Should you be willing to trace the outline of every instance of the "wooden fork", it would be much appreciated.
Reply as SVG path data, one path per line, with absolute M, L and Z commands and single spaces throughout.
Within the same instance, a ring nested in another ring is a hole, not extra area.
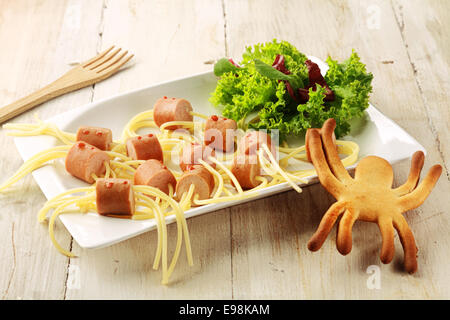
M 135 55 L 128 55 L 128 50 L 119 54 L 122 48 L 113 49 L 116 47 L 112 46 L 111 47 L 93 58 L 77 66 L 70 70 L 60 78 L 35 92 L 8 105 L 0 108 L 0 123 L 12 118 L 32 108 L 49 100 L 64 94 L 93 84 L 101 81 L 109 77 L 115 73 Z

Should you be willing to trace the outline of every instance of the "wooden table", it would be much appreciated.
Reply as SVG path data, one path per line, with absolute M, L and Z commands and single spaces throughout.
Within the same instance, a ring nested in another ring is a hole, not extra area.
M 304 52 L 324 59 L 329 55 L 340 60 L 348 57 L 354 47 L 374 76 L 371 102 L 416 138 L 428 151 L 424 170 L 439 162 L 445 170 L 432 194 L 423 206 L 405 215 L 417 240 L 419 270 L 413 277 L 402 271 L 403 253 L 397 236 L 395 259 L 390 265 L 382 265 L 379 259 L 381 240 L 377 225 L 358 222 L 354 229 L 354 244 L 352 253 L 343 257 L 336 251 L 333 234 L 318 253 L 308 252 L 306 244 L 333 198 L 318 184 L 305 188 L 300 195 L 293 191 L 194 218 L 188 220 L 195 261 L 194 267 L 188 267 L 184 258 L 180 259 L 169 286 L 160 286 L 161 272 L 151 270 L 157 233 L 150 232 L 110 247 L 92 251 L 79 248 L 61 224 L 55 234 L 65 248 L 69 248 L 80 257 L 70 259 L 58 253 L 49 240 L 46 226 L 37 222 L 36 213 L 46 200 L 31 175 L 19 182 L 13 191 L 0 195 L 0 298 L 9 299 L 333 299 L 450 299 L 450 243 L 449 190 L 450 147 L 449 143 L 450 5 L 450 1 L 376 1 L 274 1 L 204 0 L 154 1 L 134 0 L 64 1 L 0 0 L 0 104 L 5 105 L 55 79 L 75 64 L 114 44 L 130 49 L 136 56 L 134 66 L 103 82 L 51 101 L 14 119 L 15 122 L 30 122 L 35 111 L 44 119 L 87 103 L 151 84 L 209 70 L 214 60 L 227 55 L 239 59 L 246 45 L 278 39 L 288 40 Z M 0 174 L 2 181 L 12 174 L 22 163 L 12 139 L 0 131 Z M 409 161 L 395 165 L 395 185 L 401 184 L 407 178 Z M 380 275 L 379 290 L 370 280 Z M 176 227 L 170 226 L 168 235 L 175 236 Z

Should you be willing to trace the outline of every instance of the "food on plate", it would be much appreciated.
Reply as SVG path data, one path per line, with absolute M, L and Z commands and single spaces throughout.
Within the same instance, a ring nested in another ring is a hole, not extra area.
M 189 191 L 192 185 L 193 187 L 193 194 L 198 195 L 198 200 L 208 199 L 213 191 L 214 187 L 214 176 L 202 165 L 192 165 L 185 171 L 183 173 L 178 181 L 176 188 L 176 193 L 177 197 L 181 200 L 181 196 Z
M 110 147 L 113 141 L 112 138 L 112 132 L 110 129 L 98 127 L 86 126 L 81 126 L 77 131 L 76 137 L 76 141 L 83 141 L 88 143 L 96 147 L 101 150 L 110 150 Z
M 128 178 L 133 175 L 136 169 L 135 167 L 145 161 L 134 160 L 123 154 L 112 151 L 104 151 L 82 141 L 67 145 L 57 146 L 39 152 L 25 161 L 23 165 L 17 170 L 15 174 L 6 181 L 0 187 L 0 193 L 30 173 L 53 160 L 62 158 L 66 158 L 65 165 L 66 171 L 73 176 L 88 183 L 92 183 L 103 175 L 122 178 Z
M 170 98 L 165 96 L 162 98 L 158 99 L 154 106 L 153 110 L 153 114 L 154 120 L 157 126 L 160 127 L 165 123 L 170 122 L 193 122 L 193 116 L 190 112 L 194 111 L 193 110 L 190 102 L 185 99 L 175 98 Z M 179 125 L 172 125 L 166 128 L 170 130 L 175 130 L 181 128 Z
M 404 266 L 406 271 L 412 274 L 417 271 L 417 250 L 414 237 L 402 213 L 420 206 L 429 195 L 441 174 L 443 168 L 439 165 L 434 165 L 420 184 L 418 184 L 424 161 L 424 154 L 420 150 L 413 155 L 410 174 L 406 184 L 392 190 L 393 172 L 391 165 L 382 158 L 374 156 L 368 156 L 360 160 L 356 167 L 354 179 L 349 175 L 342 163 L 336 150 L 332 137 L 336 124 L 334 119 L 328 119 L 320 131 L 312 129 L 308 135 L 308 146 L 313 164 L 316 169 L 320 182 L 337 200 L 324 215 L 317 230 L 308 243 L 308 248 L 312 251 L 319 250 L 330 232 L 338 217 L 342 215 L 339 225 L 336 241 L 338 251 L 345 256 L 352 250 L 352 226 L 358 220 L 378 223 L 383 238 L 380 258 L 383 263 L 391 263 L 395 252 L 394 245 L 394 229 L 397 230 L 404 250 Z
M 193 265 L 192 251 L 186 221 L 181 207 L 175 200 L 158 189 L 148 186 L 140 186 L 132 185 L 131 181 L 120 179 L 98 179 L 95 186 L 73 189 L 62 193 L 46 202 L 38 214 L 38 219 L 41 223 L 47 220 L 47 214 L 52 211 L 48 222 L 50 238 L 55 247 L 63 254 L 69 257 L 76 257 L 73 253 L 66 250 L 60 246 L 55 237 L 54 232 L 55 221 L 58 216 L 71 210 L 65 211 L 72 206 L 78 207 L 81 212 L 95 211 L 99 214 L 122 218 L 127 216 L 116 213 L 129 210 L 133 212 L 131 216 L 146 219 L 156 219 L 158 234 L 158 241 L 153 268 L 158 269 L 161 261 L 162 267 L 162 283 L 167 284 L 174 269 L 180 253 L 184 237 L 188 265 Z M 163 209 L 175 216 L 178 230 L 175 250 L 169 266 L 167 260 L 168 252 L 166 224 Z
M 271 152 L 275 155 L 276 153 L 275 146 L 272 145 L 272 140 L 269 134 L 263 131 L 250 130 L 240 140 L 238 149 L 238 153 L 248 155 L 255 155 L 263 144 L 266 144 Z
M 368 72 L 356 52 L 352 52 L 351 56 L 341 63 L 329 57 L 326 61 L 329 68 L 323 77 L 317 64 L 312 61 L 287 41 L 274 41 L 246 48 L 241 61 L 237 64 L 225 58 L 218 61 L 214 69 L 216 75 L 220 77 L 215 90 L 212 94 L 210 100 L 213 105 L 223 108 L 223 116 L 237 121 L 239 126 L 244 129 L 250 128 L 272 130 L 279 130 L 280 137 L 283 141 L 289 136 L 303 136 L 308 128 L 319 128 L 329 118 L 333 118 L 337 121 L 336 134 L 338 138 L 349 133 L 351 120 L 362 116 L 364 111 L 368 106 L 368 99 L 372 88 L 371 83 L 373 76 Z
M 42 122 L 36 115 L 37 124 L 19 124 L 9 123 L 2 126 L 13 131 L 6 134 L 16 136 L 25 136 L 48 135 L 53 136 L 65 144 L 44 150 L 34 155 L 25 162 L 13 176 L 0 186 L 0 192 L 4 190 L 28 174 L 41 167 L 48 162 L 61 158 L 66 158 L 66 163 L 66 171 L 75 177 L 89 183 L 92 183 L 103 174 L 114 177 L 128 178 L 134 174 L 135 168 L 141 161 L 132 159 L 127 156 L 125 145 L 119 141 L 112 141 L 111 130 L 106 128 L 82 126 L 77 130 L 77 134 L 62 131 L 54 124 Z M 98 166 L 96 161 L 99 157 L 103 158 L 105 167 Z M 82 170 L 93 170 L 94 175 L 86 176 Z M 80 146 L 87 146 L 84 152 L 80 152 Z M 78 162 L 83 155 L 87 158 L 80 163 Z M 95 143 L 102 148 L 91 145 L 88 141 Z M 122 153 L 116 151 L 122 148 Z M 69 152 L 70 154 L 69 159 L 67 159 Z M 104 155 L 108 155 L 108 160 Z
M 127 153 L 130 158 L 134 160 L 144 160 L 155 159 L 163 162 L 163 152 L 159 141 L 156 135 L 149 133 L 150 134 L 141 135 L 134 137 L 129 138 L 126 143 Z
M 65 167 L 68 173 L 79 179 L 91 184 L 95 182 L 96 178 L 106 174 L 106 167 L 111 159 L 106 152 L 91 145 L 86 142 L 81 141 L 74 144 L 70 149 L 67 154 L 65 162 Z
M 235 132 L 237 128 L 237 124 L 235 120 L 216 115 L 213 115 L 206 120 L 205 129 L 205 133 L 204 138 L 205 144 L 212 148 L 220 150 L 225 152 L 229 152 L 234 151 Z
M 170 190 L 175 190 L 177 182 L 173 174 L 160 160 L 150 159 L 145 162 L 139 166 L 135 172 L 134 177 L 134 185 L 145 185 L 157 188 L 166 194 L 170 194 Z
M 71 146 L 63 145 L 65 146 L 59 146 L 46 150 L 39 152 L 24 162 L 21 167 L 17 170 L 15 174 L 5 181 L 0 187 L 0 192 L 4 192 L 8 188 L 21 179 L 46 163 L 53 160 L 66 157 L 67 153 Z
M 200 164 L 199 160 L 205 161 L 210 164 L 214 169 L 216 165 L 208 158 L 211 157 L 215 157 L 215 153 L 214 149 L 204 145 L 196 142 L 188 143 L 183 147 L 181 154 L 181 158 L 179 162 L 179 165 L 182 171 L 186 171 L 193 165 Z
M 261 176 L 261 168 L 256 154 L 236 154 L 232 164 L 231 171 L 234 175 L 243 189 L 252 189 L 256 187 L 263 181 L 257 178 Z
M 72 133 L 61 131 L 55 124 L 51 123 L 46 123 L 40 120 L 36 113 L 34 117 L 37 123 L 32 124 L 30 123 L 23 124 L 19 123 L 7 123 L 3 125 L 3 128 L 9 130 L 6 134 L 12 136 L 23 136 L 21 137 L 30 136 L 45 135 L 49 135 L 53 136 L 59 140 L 63 143 L 68 145 L 72 145 L 76 140 L 76 135 Z
M 36 154 L 27 160 L 12 177 L 0 186 L 0 192 L 4 190 L 28 174 L 39 168 L 46 163 L 59 158 L 66 158 L 66 171 L 75 177 L 91 184 L 97 179 L 105 175 L 105 177 L 132 179 L 137 167 L 146 161 L 138 158 L 154 157 L 162 161 L 163 155 L 162 148 L 156 136 L 152 138 L 152 134 L 147 134 L 143 137 L 135 135 L 123 143 L 119 141 L 111 141 L 110 130 L 105 128 L 81 126 L 77 135 L 62 131 L 52 124 L 45 123 L 38 119 L 39 124 L 6 124 L 3 128 L 16 130 L 7 134 L 17 136 L 28 136 L 45 134 L 53 136 L 67 145 L 50 148 Z M 95 141 L 106 147 L 109 142 L 108 150 L 101 150 L 85 141 L 90 140 L 89 136 L 91 132 L 102 138 Z M 101 157 L 104 161 L 104 167 L 97 163 Z M 77 141 L 77 136 L 84 140 Z M 134 158 L 129 157 L 129 153 Z
M 108 178 L 110 179 L 99 178 L 96 183 L 96 200 L 97 212 L 101 215 L 110 215 L 116 217 L 130 217 L 134 214 L 135 208 L 135 197 L 131 181 L 126 179 Z
M 188 231 L 184 213 L 192 207 L 255 198 L 263 188 L 286 183 L 298 192 L 302 192 L 299 183 L 306 183 L 305 177 L 314 175 L 314 169 L 306 161 L 305 146 L 290 147 L 285 143 L 279 148 L 268 134 L 262 131 L 242 132 L 236 129 L 234 120 L 209 116 L 194 112 L 188 101 L 184 99 L 161 98 L 155 105 L 155 109 L 142 112 L 133 117 L 124 127 L 119 141 L 108 137 L 109 146 L 102 150 L 86 142 L 96 127 L 84 127 L 86 139 L 78 142 L 75 134 L 62 131 L 54 125 L 40 121 L 36 124 L 9 124 L 4 127 L 13 130 L 10 135 L 25 136 L 45 134 L 53 136 L 65 144 L 42 151 L 27 160 L 15 175 L 0 187 L 1 192 L 24 176 L 51 160 L 65 157 L 67 172 L 92 186 L 68 190 L 49 200 L 39 212 L 39 221 L 44 222 L 49 214 L 49 232 L 53 243 L 60 252 L 69 256 L 74 255 L 60 247 L 54 237 L 53 230 L 56 219 L 59 215 L 76 210 L 81 213 L 95 212 L 106 218 L 126 218 L 136 220 L 153 219 L 157 225 L 158 235 L 157 253 L 155 257 L 154 268 L 162 261 L 163 283 L 167 283 L 176 263 L 183 238 L 186 245 L 189 264 L 193 264 Z M 175 216 L 178 229 L 177 245 L 172 262 L 167 265 L 167 234 L 165 218 Z M 344 155 L 343 161 L 346 166 L 356 162 L 359 150 L 358 145 L 350 141 L 336 140 L 337 150 Z M 225 135 L 226 141 L 205 141 L 205 131 L 214 127 L 219 130 L 230 129 L 235 135 L 230 139 Z M 294 165 L 303 163 L 309 165 L 310 169 L 299 168 Z M 234 154 L 235 138 L 238 149 Z M 178 116 L 187 112 L 190 117 Z M 208 126 L 209 121 L 218 122 Z M 193 121 L 195 116 L 201 121 Z
M 305 63 L 307 67 L 308 71 L 308 76 L 309 84 L 304 88 L 298 88 L 298 95 L 291 95 L 291 91 L 288 91 L 291 96 L 296 102 L 305 103 L 309 100 L 309 91 L 310 87 L 313 91 L 317 91 L 317 85 L 319 85 L 326 90 L 324 92 L 325 98 L 324 96 L 324 101 L 335 101 L 335 95 L 328 85 L 326 81 L 322 75 L 320 69 L 318 65 L 310 60 L 306 60 Z

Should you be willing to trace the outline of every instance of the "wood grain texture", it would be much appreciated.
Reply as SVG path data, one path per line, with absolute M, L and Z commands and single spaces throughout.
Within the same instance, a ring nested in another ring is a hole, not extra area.
M 0 71 L 4 76 L 0 77 L 0 99 L 3 106 L 33 91 L 54 80 L 72 67 L 71 63 L 79 59 L 85 59 L 96 54 L 98 38 L 98 26 L 102 6 L 88 1 L 8 1 L 0 1 L 0 40 L 6 44 L 0 51 Z M 0 297 L 4 299 L 64 299 L 68 266 L 68 259 L 57 252 L 50 243 L 46 226 L 37 222 L 37 210 L 45 203 L 45 198 L 32 177 L 28 176 L 17 184 L 10 192 L 0 195 L 2 211 L 0 217 L 0 240 L 2 244 L 0 251 Z M 16 118 L 14 122 L 31 122 L 35 111 L 43 119 L 91 101 L 93 88 L 87 88 L 69 95 L 58 98 Z M 9 150 L 0 154 L 0 175 L 2 179 L 11 175 L 23 163 L 11 139 L 0 129 L 0 145 L 3 150 Z M 71 239 L 64 228 L 58 225 L 56 236 L 63 246 L 70 247 Z
M 326 193 L 318 191 L 297 195 L 293 193 L 262 200 L 266 205 L 253 204 L 246 210 L 232 207 L 233 253 L 233 293 L 236 298 L 254 297 L 265 298 L 367 298 L 420 298 L 449 296 L 448 278 L 439 273 L 446 268 L 439 263 L 445 255 L 445 244 L 442 248 L 428 238 L 438 234 L 440 244 L 448 243 L 449 239 L 445 236 L 450 220 L 441 214 L 449 204 L 445 196 L 450 187 L 444 175 L 431 196 L 421 208 L 407 214 L 407 218 L 415 232 L 419 249 L 419 272 L 413 277 L 403 274 L 401 246 L 396 236 L 396 255 L 391 265 L 381 265 L 378 257 L 382 239 L 375 225 L 357 222 L 354 229 L 353 252 L 344 258 L 335 249 L 334 236 L 330 238 L 318 253 L 309 253 L 306 248 L 306 242 L 312 234 L 326 209 L 333 202 Z M 435 163 L 443 163 L 443 157 L 439 151 L 427 118 L 428 109 L 423 103 L 408 56 L 408 52 L 402 40 L 402 34 L 390 3 L 386 1 L 374 1 L 371 8 L 363 1 L 301 1 L 286 1 L 281 4 L 276 1 L 257 2 L 225 1 L 228 56 L 239 57 L 245 46 L 259 42 L 270 41 L 274 38 L 289 40 L 303 52 L 325 59 L 329 55 L 336 59 L 345 59 L 354 47 L 374 75 L 374 88 L 371 100 L 375 105 L 419 140 L 428 150 L 426 168 Z M 280 229 L 271 226 L 274 216 L 287 223 L 285 233 L 298 236 L 299 249 L 292 245 L 292 237 L 287 236 L 283 242 L 267 241 L 266 246 L 273 246 L 272 250 L 266 250 L 261 254 L 257 238 L 262 228 L 267 239 L 277 238 Z M 300 275 L 306 270 L 291 271 L 289 277 L 277 277 L 276 267 L 270 271 L 269 266 L 290 256 L 293 263 L 309 268 L 307 279 L 302 281 Z M 370 265 L 381 266 L 382 290 L 369 290 L 366 284 L 369 275 L 365 272 Z M 406 179 L 409 163 L 405 162 L 395 166 L 397 185 Z M 300 214 L 308 216 L 299 234 L 297 220 L 292 218 L 292 207 Z M 245 251 L 236 249 L 241 247 L 240 237 L 234 238 L 244 227 L 249 238 L 244 244 L 249 244 Z M 379 24 L 368 21 L 370 12 L 379 12 Z M 260 268 L 265 265 L 266 272 L 246 272 L 254 268 Z M 275 254 L 278 246 L 287 252 L 281 257 Z M 275 204 L 266 209 L 271 200 Z M 420 10 L 414 10 L 415 17 Z M 294 20 L 291 12 L 296 12 Z M 431 224 L 432 219 L 439 220 Z
M 421 101 L 427 112 L 427 120 L 439 152 L 444 161 L 445 169 L 449 179 L 448 173 L 450 162 L 450 148 L 448 141 L 450 134 L 450 128 L 448 119 L 450 119 L 450 103 L 448 99 L 450 88 L 450 81 L 448 77 L 450 70 L 450 34 L 444 31 L 450 29 L 450 14 L 447 1 L 440 1 L 432 0 L 425 7 L 421 1 L 393 1 L 393 7 L 397 23 L 401 32 L 403 44 L 407 49 L 409 62 L 415 76 L 416 85 L 421 96 Z M 421 15 L 415 15 L 416 11 L 421 11 Z M 417 34 L 423 35 L 417 39 Z
M 183 250 L 169 287 L 160 286 L 161 272 L 152 270 L 157 232 L 150 232 L 110 247 L 93 251 L 83 250 L 73 241 L 62 226 L 56 236 L 64 247 L 69 248 L 80 257 L 68 260 L 52 247 L 45 226 L 37 224 L 36 213 L 46 200 L 30 176 L 17 184 L 16 192 L 0 195 L 0 244 L 0 296 L 4 299 L 228 299 L 409 299 L 450 299 L 450 278 L 447 273 L 450 219 L 448 215 L 450 183 L 449 178 L 449 81 L 449 1 L 425 1 L 388 0 L 370 1 L 257 1 L 221 0 L 158 1 L 130 0 L 67 1 L 51 0 L 37 2 L 0 0 L 0 72 L 9 76 L 0 78 L 0 99 L 5 105 L 55 79 L 70 68 L 72 63 L 83 61 L 113 44 L 130 49 L 136 56 L 133 68 L 127 68 L 105 81 L 46 103 L 36 109 L 44 119 L 83 104 L 137 88 L 212 69 L 211 61 L 227 55 L 238 61 L 246 45 L 278 39 L 288 40 L 303 52 L 325 59 L 329 55 L 340 60 L 347 58 L 353 47 L 374 75 L 372 103 L 416 138 L 427 150 L 425 171 L 437 162 L 445 167 L 444 173 L 427 201 L 416 210 L 405 214 L 416 238 L 419 269 L 413 277 L 403 272 L 403 257 L 400 241 L 395 238 L 396 252 L 393 263 L 383 266 L 378 258 L 382 240 L 376 225 L 358 221 L 354 227 L 352 252 L 344 257 L 337 252 L 333 233 L 320 251 L 312 253 L 307 250 L 306 243 L 315 230 L 323 214 L 334 200 L 319 184 L 304 188 L 301 195 L 293 191 L 190 219 L 189 223 L 195 267 L 188 267 Z M 0 130 L 0 147 L 7 152 L 0 154 L 0 174 L 4 177 L 11 175 L 22 163 L 10 137 Z M 369 266 L 378 266 L 381 271 L 381 289 L 368 289 Z M 407 179 L 409 161 L 394 165 L 396 186 Z M 14 122 L 31 122 L 33 111 L 19 116 Z M 173 224 L 168 230 L 172 240 L 177 233 Z

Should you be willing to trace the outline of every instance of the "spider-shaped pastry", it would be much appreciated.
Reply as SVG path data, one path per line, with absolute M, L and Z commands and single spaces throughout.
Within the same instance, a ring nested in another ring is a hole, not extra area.
M 328 210 L 323 217 L 317 230 L 308 243 L 309 250 L 314 251 L 319 250 L 339 216 L 343 215 L 338 225 L 336 242 L 338 251 L 344 255 L 348 254 L 352 247 L 352 227 L 356 220 L 360 220 L 377 223 L 382 234 L 382 245 L 380 258 L 383 263 L 390 263 L 394 255 L 394 228 L 397 230 L 404 250 L 404 266 L 406 271 L 412 274 L 417 270 L 417 249 L 413 235 L 402 213 L 420 206 L 425 200 L 433 188 L 440 176 L 442 169 L 440 165 L 436 165 L 431 168 L 423 181 L 418 185 L 419 180 L 424 161 L 424 154 L 420 151 L 413 154 L 409 176 L 406 183 L 392 190 L 393 172 L 391 165 L 382 158 L 374 156 L 368 156 L 359 161 L 353 179 L 345 169 L 340 159 L 332 138 L 336 123 L 334 119 L 328 119 L 321 129 L 309 129 L 307 135 L 309 152 L 320 182 L 337 200 Z

